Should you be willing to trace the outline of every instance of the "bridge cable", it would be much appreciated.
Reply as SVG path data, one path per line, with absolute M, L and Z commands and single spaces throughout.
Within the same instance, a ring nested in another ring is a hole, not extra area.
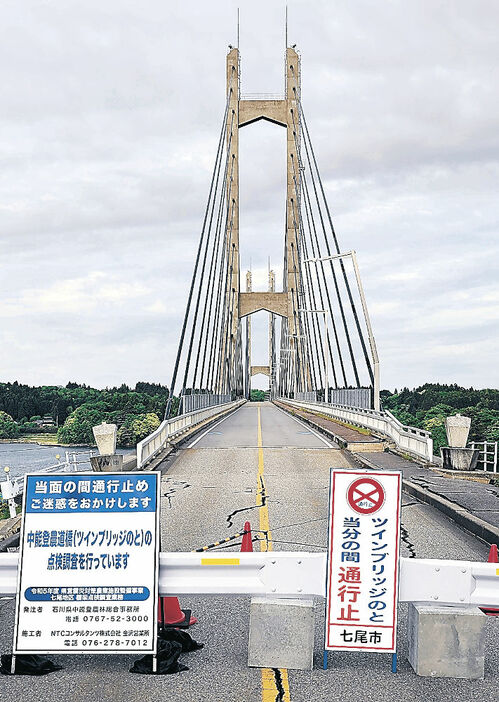
M 332 275 L 344 328 L 345 336 L 349 350 L 353 369 L 356 380 L 358 386 L 360 386 L 359 378 L 348 327 L 334 268 L 331 266 Z M 316 201 L 319 216 L 324 236 L 327 240 L 324 220 L 321 209 L 314 174 L 312 169 L 309 151 L 306 137 L 304 140 L 308 166 Z M 340 358 L 342 359 L 341 350 L 334 322 L 332 307 L 328 287 L 326 282 L 323 262 L 319 260 L 318 263 L 322 274 L 331 317 L 333 324 L 333 328 Z M 314 233 L 317 252 L 320 259 L 321 253 L 311 203 L 309 201 L 311 215 L 314 222 Z M 342 360 L 340 362 L 345 385 L 348 386 L 344 366 Z
M 328 204 L 316 158 L 302 106 L 300 101 L 299 106 L 299 116 L 304 128 L 304 134 L 306 134 L 305 143 L 309 140 L 310 148 L 315 169 L 330 227 L 337 253 L 341 253 Z M 340 266 L 356 326 L 371 382 L 374 383 L 374 376 L 371 362 L 358 316 L 344 264 L 343 259 L 339 259 Z M 328 256 L 332 255 L 331 254 L 326 234 L 324 229 L 324 237 Z M 333 269 L 333 261 L 330 261 L 331 269 Z
M 220 172 L 222 161 L 223 147 L 223 143 L 219 143 L 219 158 L 217 157 L 218 165 L 215 186 L 215 193 L 212 202 L 211 212 L 206 239 L 206 244 L 201 269 L 199 276 L 199 281 L 198 294 L 193 317 L 191 334 L 188 348 L 186 364 L 184 374 L 184 382 L 183 384 L 184 390 L 187 386 L 187 382 L 194 340 L 196 333 L 196 327 L 203 287 L 205 270 L 210 239 L 214 208 L 215 204 Z M 234 110 L 232 110 L 232 123 L 234 118 Z M 196 366 L 194 375 L 197 376 L 197 366 Z
M 230 98 L 232 93 L 232 88 L 229 88 L 222 126 L 217 152 L 217 156 L 211 180 L 209 194 L 204 216 L 200 239 L 196 256 L 195 264 L 184 317 L 176 360 L 165 411 L 165 418 L 170 417 L 171 406 L 174 393 L 180 360 L 182 353 L 184 339 L 192 301 L 193 294 L 205 232 L 206 223 L 216 175 L 218 156 L 220 152 L 223 141 L 229 107 Z
M 314 269 L 317 281 L 318 290 L 322 309 L 325 309 L 323 293 L 323 287 L 327 299 L 330 317 L 340 365 L 345 386 L 348 384 L 345 369 L 342 352 L 330 297 L 324 269 L 323 262 L 319 261 L 314 263 Z M 307 180 L 305 167 L 303 167 L 304 178 L 303 178 L 305 198 L 304 199 L 310 239 L 313 256 L 319 258 L 321 254 L 317 232 Z M 328 344 L 332 367 L 336 385 L 337 385 L 335 363 L 329 338 L 328 339 Z M 319 275 L 320 269 L 322 276 L 322 287 Z M 296 129 L 294 133 L 295 142 L 296 144 Z
M 232 109 L 232 114 L 229 141 L 227 147 L 227 153 L 225 161 L 224 176 L 220 192 L 219 205 L 217 216 L 217 223 L 215 229 L 215 235 L 213 239 L 209 276 L 206 288 L 205 305 L 204 303 L 201 325 L 199 333 L 199 342 L 197 350 L 193 379 L 193 388 L 196 388 L 196 383 L 201 349 L 203 340 L 207 341 L 207 333 L 204 339 L 204 333 L 206 317 L 209 304 L 209 300 L 212 300 L 212 295 L 210 295 L 213 266 L 215 258 L 215 247 L 217 242 L 219 233 L 218 224 L 220 212 L 224 202 L 226 182 L 231 143 L 233 134 L 233 125 L 235 112 Z M 211 229 L 216 201 L 214 198 L 209 227 Z M 204 274 L 204 265 L 208 250 L 208 246 L 205 251 L 205 257 L 201 274 L 201 280 Z M 201 374 L 200 387 L 202 390 L 202 376 Z M 204 355 L 203 357 L 203 368 L 204 366 Z M 218 185 L 218 176 L 217 178 L 217 187 Z M 204 345 L 206 350 L 206 342 Z

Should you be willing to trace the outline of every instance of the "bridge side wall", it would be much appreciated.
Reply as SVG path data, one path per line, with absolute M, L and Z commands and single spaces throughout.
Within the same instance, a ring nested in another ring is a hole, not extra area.
M 433 460 L 433 441 L 429 432 L 417 428 L 404 425 L 395 418 L 390 412 L 380 411 L 337 405 L 330 405 L 323 403 L 306 402 L 306 401 L 297 402 L 283 397 L 280 401 L 293 406 L 329 415 L 333 418 L 373 430 L 374 432 L 392 440 L 400 450 L 413 454 L 418 457 L 429 461 Z

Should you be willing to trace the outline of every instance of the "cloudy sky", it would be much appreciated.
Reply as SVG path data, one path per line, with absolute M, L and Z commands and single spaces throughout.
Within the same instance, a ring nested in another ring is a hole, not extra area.
M 100 387 L 146 380 L 169 383 L 225 102 L 225 59 L 228 43 L 236 44 L 236 1 L 108 0 L 2 0 L 0 18 L 0 379 L 46 385 L 80 381 Z M 343 250 L 356 249 L 380 353 L 383 387 L 413 386 L 430 380 L 481 387 L 499 387 L 499 207 L 498 196 L 499 157 L 498 0 L 336 0 L 289 0 L 289 44 L 296 43 L 302 57 L 302 99 Z M 252 265 L 255 289 L 264 289 L 268 255 L 281 280 L 284 200 L 284 131 L 260 122 L 241 132 L 241 261 L 243 270 Z M 241 0 L 242 92 L 281 92 L 283 88 L 284 1 Z M 255 319 L 254 363 L 266 363 L 265 313 Z

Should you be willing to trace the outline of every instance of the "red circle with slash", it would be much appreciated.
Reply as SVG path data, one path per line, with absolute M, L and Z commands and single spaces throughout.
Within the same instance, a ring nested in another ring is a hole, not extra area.
M 383 505 L 385 501 L 385 492 L 381 483 L 374 479 L 369 477 L 364 477 L 355 480 L 350 485 L 347 491 L 347 501 L 351 508 L 356 512 L 363 515 L 368 515 L 377 512 Z

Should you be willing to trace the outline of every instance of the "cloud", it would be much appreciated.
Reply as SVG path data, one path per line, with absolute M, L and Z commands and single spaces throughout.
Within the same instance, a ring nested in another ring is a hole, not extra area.
M 236 0 L 201 3 L 118 0 L 77 2 L 5 3 L 0 31 L 0 80 L 2 85 L 0 199 L 0 379 L 63 383 L 71 378 L 102 386 L 145 379 L 169 383 L 206 202 L 224 105 L 226 48 L 235 42 Z M 356 250 L 381 357 L 383 382 L 391 387 L 437 380 L 484 386 L 499 385 L 497 311 L 499 134 L 496 71 L 499 55 L 496 31 L 499 9 L 494 0 L 435 2 L 339 3 L 333 10 L 328 0 L 289 0 L 289 38 L 302 52 L 302 101 L 342 250 Z M 254 289 L 266 289 L 268 256 L 281 288 L 285 193 L 284 130 L 260 122 L 241 131 L 241 270 L 254 269 Z M 257 0 L 241 10 L 242 92 L 281 92 L 283 88 L 283 24 L 285 0 L 273 4 Z M 266 315 L 253 325 L 254 357 L 266 362 Z

